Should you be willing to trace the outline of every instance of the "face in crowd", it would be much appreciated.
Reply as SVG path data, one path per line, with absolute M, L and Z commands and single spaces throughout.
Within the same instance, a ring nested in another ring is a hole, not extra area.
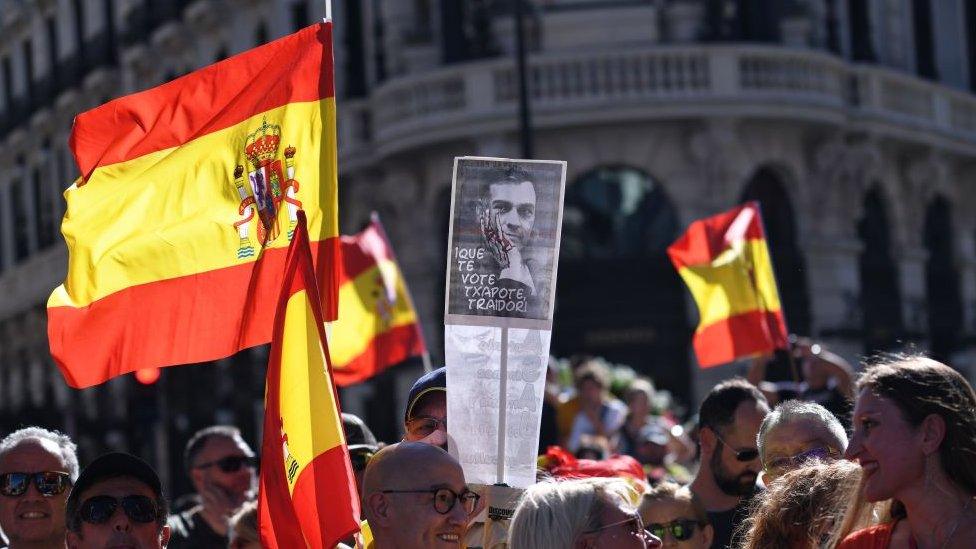
M 218 434 L 209 437 L 198 452 L 191 467 L 190 474 L 193 485 L 203 499 L 205 506 L 210 502 L 232 511 L 238 508 L 246 501 L 252 498 L 256 480 L 256 461 L 253 451 L 240 437 L 232 437 Z
M 601 526 L 594 530 L 584 532 L 576 541 L 576 547 L 583 549 L 640 549 L 661 547 L 661 540 L 648 532 L 640 515 L 619 501 L 605 500 L 601 510 L 600 521 Z
M 442 390 L 435 390 L 427 393 L 420 398 L 411 411 L 411 417 L 406 421 L 404 441 L 423 442 L 447 450 L 447 415 L 446 392 Z
M 422 443 L 402 442 L 382 449 L 369 461 L 364 481 L 364 511 L 376 541 L 384 546 L 402 548 L 459 548 L 469 520 L 478 509 L 479 497 L 467 488 L 460 464 L 444 450 Z
M 712 526 L 706 522 L 702 522 L 696 515 L 694 508 L 689 501 L 674 497 L 666 497 L 650 501 L 646 500 L 641 506 L 641 514 L 646 530 L 662 540 L 663 547 L 670 547 L 682 549 L 708 549 L 711 545 L 714 532 Z
M 165 517 L 157 506 L 155 493 L 144 483 L 132 477 L 120 476 L 96 482 L 80 494 L 78 500 L 80 504 L 78 511 L 81 521 L 79 530 L 67 532 L 67 549 L 99 549 L 109 547 L 126 547 L 136 549 L 161 548 L 167 545 L 170 535 L 169 527 L 165 525 Z
M 536 194 L 532 181 L 523 181 L 518 183 L 496 183 L 489 186 L 488 205 L 491 213 L 497 220 L 499 229 L 515 248 L 521 250 L 528 243 L 535 220 Z
M 710 437 L 713 448 L 709 462 L 714 481 L 721 491 L 731 496 L 745 496 L 751 494 L 755 488 L 756 479 L 761 469 L 758 450 L 756 446 L 756 438 L 763 419 L 768 412 L 766 405 L 750 400 L 745 400 L 737 406 L 731 424 L 714 429 L 707 427 L 703 428 L 703 437 Z
M 0 526 L 13 546 L 29 544 L 63 543 L 65 532 L 65 504 L 71 484 L 67 465 L 58 446 L 54 441 L 45 439 L 27 439 L 6 452 L 0 459 Z
M 840 441 L 823 422 L 811 417 L 799 417 L 774 426 L 766 433 L 764 441 L 764 451 L 763 482 L 768 485 L 787 472 L 796 468 L 806 461 L 814 459 L 824 461 L 836 459 L 842 455 L 846 441 Z

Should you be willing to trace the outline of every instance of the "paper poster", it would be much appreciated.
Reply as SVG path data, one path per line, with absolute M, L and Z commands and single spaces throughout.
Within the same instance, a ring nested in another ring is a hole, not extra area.
M 507 389 L 504 448 L 504 473 L 498 478 L 499 445 L 498 429 L 500 406 L 501 327 L 446 325 L 445 330 L 447 373 L 447 412 L 449 419 L 449 452 L 456 456 L 463 467 L 466 481 L 477 484 L 493 484 L 500 480 L 510 486 L 524 488 L 536 482 L 536 462 L 551 331 L 530 329 L 508 329 Z
M 447 271 L 446 324 L 453 324 L 551 329 L 554 302 L 566 165 L 563 161 L 539 161 L 470 157 L 455 158 Z

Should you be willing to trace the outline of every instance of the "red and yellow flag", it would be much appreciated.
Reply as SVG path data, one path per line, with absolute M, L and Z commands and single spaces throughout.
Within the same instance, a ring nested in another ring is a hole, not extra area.
M 758 203 L 751 202 L 726 212 L 705 219 L 694 221 L 680 238 L 668 248 L 668 253 L 677 270 L 688 286 L 699 310 L 700 320 L 694 335 L 693 344 L 700 367 L 716 366 L 741 358 L 788 347 L 787 332 L 779 298 L 773 269 L 765 237 Z
M 426 351 L 420 323 L 403 277 L 388 239 L 378 216 L 374 214 L 368 227 L 357 235 L 341 237 L 343 272 L 339 292 L 342 309 L 338 320 L 332 324 L 332 353 L 336 385 L 343 386 L 360 382 L 412 356 L 418 356 Z
M 318 283 L 325 290 L 323 306 L 327 320 L 337 317 L 338 252 L 336 142 L 331 23 L 319 24 L 202 69 L 155 88 L 109 102 L 76 118 L 70 143 L 82 177 L 65 192 L 67 211 L 61 228 L 70 252 L 65 282 L 48 299 L 50 350 L 70 386 L 86 387 L 134 370 L 217 359 L 270 340 L 274 308 L 287 246 L 296 225 L 299 207 L 308 212 L 309 230 Z
M 268 363 L 258 511 L 262 547 L 328 549 L 359 529 L 360 504 L 344 435 L 325 334 L 304 215 L 300 212 L 294 238 L 289 248 L 276 307 L 272 344 Z

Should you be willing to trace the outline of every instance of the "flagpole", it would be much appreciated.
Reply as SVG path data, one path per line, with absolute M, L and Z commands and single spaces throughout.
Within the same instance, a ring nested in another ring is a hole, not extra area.
M 403 272 L 398 259 L 377 211 L 371 211 L 370 220 L 376 226 L 378 231 L 400 272 L 400 279 L 403 283 L 406 299 L 410 307 L 413 311 L 417 311 L 409 285 Z M 421 320 L 418 315 L 416 324 L 424 349 L 421 356 L 425 373 L 430 373 L 433 369 Z
M 324 19 L 328 22 L 332 21 L 332 11 L 331 0 L 324 0 L 325 6 L 325 15 Z
M 506 441 L 507 421 L 507 374 L 508 366 L 508 327 L 501 327 L 501 333 L 499 399 L 498 434 L 496 465 L 496 484 L 505 484 Z

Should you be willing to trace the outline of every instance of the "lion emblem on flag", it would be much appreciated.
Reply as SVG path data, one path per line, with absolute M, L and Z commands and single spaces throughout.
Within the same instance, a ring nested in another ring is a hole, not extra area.
M 287 240 L 291 240 L 297 221 L 297 211 L 303 206 L 296 196 L 300 186 L 295 177 L 295 147 L 289 146 L 284 149 L 284 168 L 278 154 L 281 137 L 281 126 L 271 124 L 265 119 L 258 128 L 247 135 L 243 152 L 248 166 L 237 164 L 234 170 L 234 182 L 241 200 L 238 210 L 241 219 L 234 223 L 240 238 L 240 245 L 237 252 L 237 259 L 254 258 L 256 251 L 250 235 L 251 226 L 256 226 L 256 244 L 260 249 L 275 241 L 281 234 L 279 212 L 283 203 L 287 205 L 288 219 Z

